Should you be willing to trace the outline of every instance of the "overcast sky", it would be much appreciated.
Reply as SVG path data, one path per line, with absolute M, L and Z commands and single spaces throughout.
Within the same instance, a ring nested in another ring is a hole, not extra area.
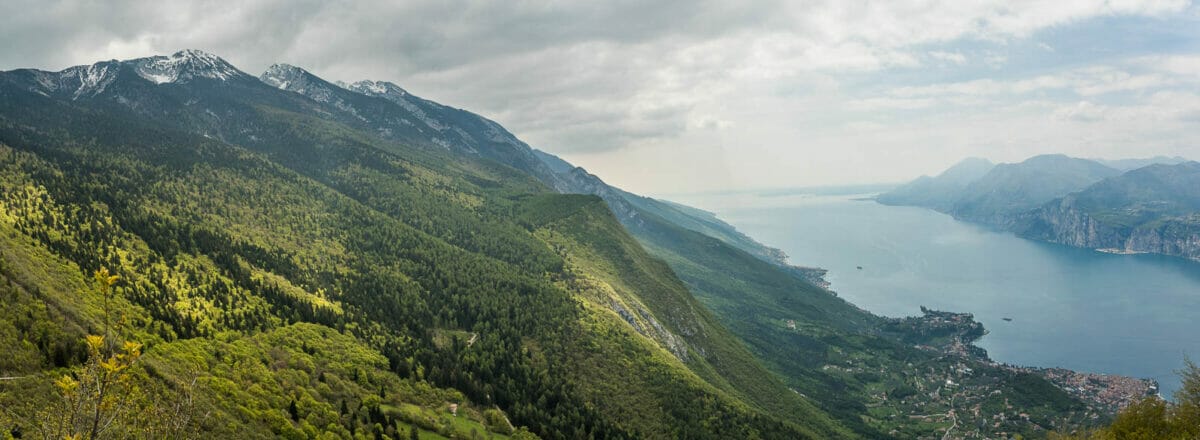
M 493 118 L 535 147 L 561 156 L 628 190 L 656 194 L 715 190 L 899 181 L 937 172 L 968 155 L 1008 162 L 1047 152 L 1106 158 L 1178 155 L 1200 160 L 1200 5 L 1180 0 L 1044 1 L 982 0 L 868 1 L 630 1 L 582 2 L 413 0 L 365 2 L 268 0 L 171 2 L 5 0 L 0 7 L 0 69 L 31 67 L 55 70 L 105 59 L 127 59 L 194 48 L 216 53 L 255 76 L 276 61 L 299 65 L 329 80 L 392 80 L 415 94 Z

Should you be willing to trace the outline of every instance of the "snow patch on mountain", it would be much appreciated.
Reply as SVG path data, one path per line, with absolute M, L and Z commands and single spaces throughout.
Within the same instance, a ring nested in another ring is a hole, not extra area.
M 286 64 L 273 64 L 258 79 L 264 83 L 282 90 L 286 90 L 306 96 L 318 102 L 330 104 L 353 115 L 360 120 L 366 120 L 354 107 L 339 96 L 338 86 L 329 83 L 301 68 Z
M 218 56 L 194 49 L 190 49 L 177 52 L 169 56 L 159 56 L 137 59 L 129 61 L 134 67 L 135 72 L 141 77 L 156 84 L 177 83 L 185 83 L 195 78 L 207 78 L 223 81 L 247 75 Z
M 493 121 L 485 118 L 479 118 L 487 124 L 487 133 L 491 141 L 495 142 L 504 143 L 515 146 L 528 148 L 528 145 L 518 139 L 501 126 Z
M 57 72 L 34 70 L 26 70 L 32 77 L 31 91 L 48 96 L 55 94 L 69 95 L 72 100 L 100 95 L 106 91 L 122 74 L 127 75 L 132 72 L 142 79 L 156 84 L 185 83 L 196 78 L 205 78 L 223 81 L 248 76 L 217 56 L 196 50 L 184 50 L 169 56 L 156 56 L 122 61 L 114 60 L 98 62 L 90 65 L 73 66 Z
M 82 96 L 92 96 L 102 93 L 116 78 L 117 65 L 111 62 L 102 62 L 87 66 L 76 66 L 65 70 L 59 73 L 59 85 L 66 89 L 75 84 L 72 98 L 77 99 Z
M 422 108 L 411 100 L 411 96 L 407 91 L 392 83 L 384 81 L 375 81 L 365 80 L 356 82 L 350 85 L 349 90 L 370 96 L 382 97 L 400 106 L 410 113 L 415 118 L 431 128 L 440 132 L 450 128 L 431 116 Z
M 286 64 L 273 64 L 259 77 L 260 81 L 266 84 L 279 89 L 291 91 L 298 93 L 307 95 L 311 81 L 307 78 L 307 72 L 299 67 Z
M 402 98 L 409 95 L 407 91 L 392 83 L 384 81 L 379 81 L 363 80 L 351 84 L 345 88 L 365 94 L 386 97 L 385 95 Z

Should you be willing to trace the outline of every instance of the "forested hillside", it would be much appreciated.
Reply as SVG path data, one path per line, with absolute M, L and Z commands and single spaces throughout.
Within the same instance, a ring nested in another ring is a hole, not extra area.
M 577 257 L 526 219 L 527 204 L 536 199 L 551 207 L 571 209 L 571 196 L 558 196 L 530 175 L 490 160 L 408 145 L 343 123 L 336 108 L 234 73 L 218 79 L 193 73 L 186 82 L 151 83 L 136 75 L 138 61 L 106 65 L 113 77 L 92 95 L 43 81 L 69 74 L 22 71 L 5 73 L 0 93 L 0 142 L 3 146 L 6 270 L 16 303 L 32 311 L 7 318 L 6 351 L 25 353 L 2 373 L 17 378 L 0 385 L 8 431 L 37 432 L 43 418 L 33 410 L 56 401 L 52 383 L 64 375 L 77 375 L 87 356 L 83 335 L 102 333 L 94 286 L 82 280 L 104 267 L 117 275 L 113 307 L 123 323 L 109 338 L 141 343 L 144 354 L 133 369 L 138 388 L 172 388 L 202 409 L 188 422 L 212 433 L 244 432 L 256 436 L 396 436 L 417 426 L 423 435 L 498 435 L 511 431 L 507 421 L 547 438 L 630 437 L 793 438 L 850 436 L 829 418 L 781 385 L 715 323 L 690 321 L 707 316 L 682 289 L 649 291 L 654 285 L 631 284 L 613 287 L 630 306 L 639 303 L 640 334 L 607 303 L 587 300 L 600 283 L 580 287 L 571 279 L 620 280 L 603 271 L 651 273 L 663 283 L 679 283 L 599 212 L 572 226 L 591 229 L 595 242 L 633 244 L 633 255 L 598 253 Z M 624 404 L 639 393 L 658 403 L 659 411 L 637 411 Z M 128 430 L 145 412 L 129 410 Z M 741 381 L 764 384 L 758 389 L 734 388 Z M 460 418 L 447 415 L 450 403 L 459 404 Z M 679 304 L 693 304 L 691 314 L 677 314 Z
M 418 98 L 390 83 L 333 84 L 293 66 L 277 65 L 257 79 L 209 53 L 185 51 L 173 55 L 74 67 L 60 72 L 22 70 L 0 73 L 0 273 L 7 314 L 0 318 L 0 347 L 12 355 L 0 360 L 0 433 L 123 437 L 200 436 L 379 438 L 903 438 L 941 433 L 951 422 L 915 422 L 908 415 L 935 410 L 953 415 L 956 394 L 939 385 L 950 376 L 973 390 L 961 396 L 989 412 L 1020 411 L 1035 418 L 978 427 L 979 432 L 1044 432 L 1043 425 L 1081 426 L 1105 415 L 1035 375 L 998 368 L 964 350 L 957 331 L 873 316 L 816 286 L 778 250 L 762 245 L 705 211 L 624 192 L 556 157 L 534 150 L 488 119 Z M 79 408 L 98 407 L 90 416 L 55 418 L 80 411 L 45 411 L 49 408 Z

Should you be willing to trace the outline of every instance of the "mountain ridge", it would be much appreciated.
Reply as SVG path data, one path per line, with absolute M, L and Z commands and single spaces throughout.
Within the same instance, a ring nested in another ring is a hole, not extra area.
M 237 394 L 252 410 L 231 409 L 234 402 L 205 395 L 225 420 L 265 437 L 303 430 L 353 433 L 355 429 L 435 431 L 446 401 L 491 410 L 548 438 L 847 438 L 927 435 L 937 430 L 871 414 L 869 389 L 903 391 L 905 362 L 920 358 L 948 368 L 940 354 L 924 353 L 881 333 L 882 320 L 789 272 L 785 258 L 709 214 L 621 191 L 579 167 L 533 149 L 491 120 L 403 93 L 384 83 L 333 84 L 294 66 L 277 65 L 265 79 L 192 77 L 170 85 L 121 72 L 93 94 L 47 93 L 23 71 L 0 73 L 0 162 L 6 190 L 0 226 L 44 255 L 31 259 L 82 277 L 108 265 L 124 278 L 121 306 L 138 325 L 122 337 L 145 340 L 158 372 L 175 371 L 189 359 L 218 364 L 231 346 L 216 338 L 289 341 L 281 354 L 251 351 L 236 359 L 268 359 L 295 376 L 292 405 L 283 396 Z M 295 333 L 324 332 L 305 325 L 329 328 L 371 350 L 372 371 L 339 368 L 327 378 L 298 362 L 299 374 L 285 358 L 314 351 L 284 329 L 299 324 Z M 1031 412 L 1078 424 L 1058 408 L 1083 406 L 1041 378 L 1023 376 L 1018 389 L 1003 374 L 995 378 Z M 888 376 L 842 374 L 843 349 L 857 360 L 896 370 Z M 44 280 L 28 283 L 32 303 L 75 294 Z M 323 381 L 354 375 L 357 386 L 340 388 L 342 395 L 324 393 Z M 377 393 L 385 406 L 370 394 L 383 383 L 434 392 Z M 25 365 L 44 379 L 55 349 L 46 348 L 44 363 Z M 1034 432 L 1035 426 L 1017 421 L 998 429 Z M 414 106 L 435 123 L 418 126 L 417 114 L 397 100 Z M 478 413 L 475 426 L 503 436 Z M 93 311 L 71 325 L 94 328 Z M 220 391 L 230 386 L 227 376 L 212 376 Z M 55 336 L 45 347 L 69 343 L 69 336 Z M 908 395 L 913 405 L 933 397 Z M 59 369 L 78 364 L 69 355 Z
M 1200 260 L 1200 179 L 1200 162 L 1189 161 L 1172 165 L 1155 164 L 1135 169 L 1097 183 L 1085 189 L 1049 203 L 1027 214 L 1024 223 L 1014 230 L 1019 234 L 1029 238 L 1116 253 L 1156 253 Z
M 643 253 L 598 198 L 587 196 L 579 205 L 514 165 L 456 150 L 398 141 L 336 105 L 257 81 L 194 81 L 164 86 L 137 76 L 121 75 L 97 94 L 81 96 L 39 94 L 25 87 L 24 75 L 5 73 L 0 78 L 0 140 L 18 165 L 5 170 L 11 188 L 45 188 L 45 194 L 8 190 L 4 219 L 19 222 L 13 232 L 86 271 L 107 264 L 128 281 L 129 313 L 150 330 L 123 336 L 153 343 L 147 354 L 168 364 L 155 371 L 177 371 L 167 353 L 230 332 L 251 335 L 301 321 L 342 331 L 387 360 L 389 372 L 413 385 L 460 390 L 464 397 L 455 399 L 476 408 L 499 407 L 517 423 L 549 438 L 614 437 L 682 437 L 853 438 L 858 437 L 781 384 L 713 320 L 698 328 L 706 313 L 668 269 Z M 277 435 L 302 426 L 296 419 L 273 427 L 260 425 L 288 407 L 288 401 L 261 395 L 251 398 L 255 411 L 241 412 L 205 395 L 224 419 Z M 519 221 L 523 205 L 545 198 L 541 211 L 560 210 L 578 220 L 551 231 Z M 330 89 L 368 120 L 403 108 L 383 99 L 339 89 Z M 95 224 L 97 218 L 114 218 L 115 242 L 95 242 L 110 235 L 68 233 L 75 224 Z M 596 293 L 617 291 L 635 326 Z M 385 420 L 366 411 L 333 424 L 349 430 L 362 420 Z M 653 411 L 599 413 L 595 408 L 637 408 L 650 404 Z M 420 417 L 414 417 L 385 423 L 415 430 Z M 622 243 L 626 252 L 608 253 L 598 243 Z M 294 392 L 320 394 L 313 370 L 313 381 Z M 161 275 L 174 281 L 157 293 Z M 496 156 L 521 166 L 521 156 Z M 587 379 L 615 374 L 605 383 Z M 608 269 L 626 275 L 606 279 Z M 449 117 L 470 117 L 450 110 Z
M 952 209 L 954 202 L 961 197 L 969 184 L 990 172 L 996 166 L 990 160 L 979 158 L 967 158 L 957 163 L 936 176 L 921 176 L 915 180 L 876 197 L 877 201 L 884 204 L 922 206 L 941 211 L 946 211 Z
M 942 190 L 931 184 L 930 178 L 922 177 L 889 193 L 882 194 L 875 200 L 885 204 L 922 206 L 949 214 L 959 219 L 1001 228 L 1027 238 L 1116 253 L 1156 253 L 1194 259 L 1200 258 L 1194 242 L 1200 240 L 1194 231 L 1200 206 L 1191 186 L 1200 186 L 1200 181 L 1189 180 L 1196 171 L 1196 163 L 1182 158 L 1161 156 L 1144 159 L 1098 160 L 1072 158 L 1062 155 L 1040 155 L 1016 164 L 1003 164 L 954 191 Z

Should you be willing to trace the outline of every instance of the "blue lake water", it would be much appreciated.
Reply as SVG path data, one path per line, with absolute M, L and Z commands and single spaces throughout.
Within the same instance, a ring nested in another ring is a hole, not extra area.
M 1056 367 L 1157 379 L 1166 397 L 1180 386 L 1174 371 L 1181 368 L 1186 355 L 1200 362 L 1200 263 L 1175 258 L 1149 255 L 1115 255 L 1026 240 L 921 208 L 892 207 L 855 199 L 864 197 L 793 194 L 767 196 L 737 195 L 674 196 L 670 199 L 710 210 L 755 239 L 786 251 L 794 264 L 826 267 L 833 290 L 852 303 L 883 316 L 917 315 L 922 305 L 936 309 L 974 313 L 990 332 L 978 342 L 997 361 L 1029 366 Z

